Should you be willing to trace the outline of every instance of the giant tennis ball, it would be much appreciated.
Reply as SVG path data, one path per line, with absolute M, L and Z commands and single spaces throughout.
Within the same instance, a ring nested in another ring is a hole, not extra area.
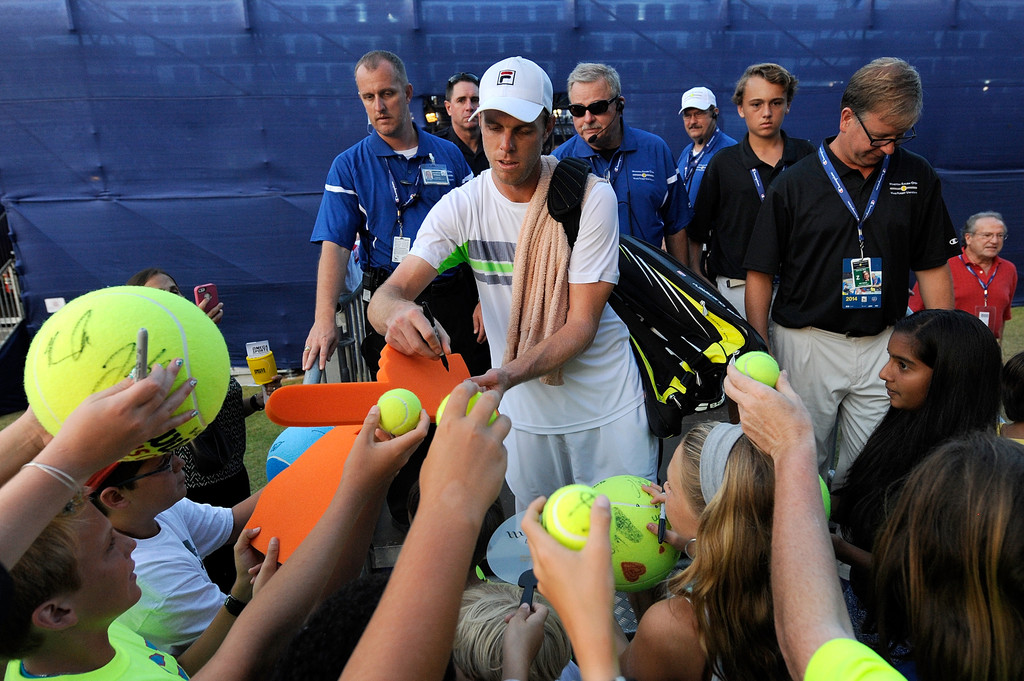
M 760 351 L 752 351 L 740 355 L 736 360 L 735 365 L 737 369 L 746 375 L 770 387 L 774 388 L 780 374 L 779 366 L 775 359 L 767 353 Z
M 137 447 L 125 460 L 144 459 L 174 450 L 194 438 L 215 418 L 223 403 L 229 383 L 230 363 L 224 338 L 213 322 L 196 306 L 184 298 L 159 289 L 133 286 L 118 286 L 90 292 L 69 302 L 45 322 L 31 343 L 25 365 L 25 390 L 33 412 L 48 432 L 56 434 L 66 418 L 87 396 L 116 384 L 130 374 L 136 361 L 136 344 L 139 327 L 148 330 L 148 365 L 159 363 L 166 367 L 176 357 L 185 361 L 172 387 L 177 387 L 190 378 L 196 378 L 199 383 L 177 412 L 199 410 L 199 416 Z
M 594 492 L 609 497 L 612 512 L 611 527 L 613 569 L 616 589 L 627 592 L 641 591 L 653 587 L 666 577 L 678 561 L 679 552 L 667 543 L 659 543 L 656 535 L 646 528 L 649 523 L 658 523 L 660 508 L 652 503 L 652 496 L 641 488 L 649 482 L 640 477 L 628 475 L 619 475 L 604 480 L 594 485 Z
M 422 409 L 419 398 L 412 392 L 403 388 L 389 390 L 382 394 L 377 403 L 380 410 L 380 428 L 391 435 L 398 436 L 406 433 L 414 429 L 418 423 Z
M 435 423 L 440 423 L 443 413 L 450 395 L 450 394 L 443 398 L 438 407 L 435 418 Z M 473 406 L 482 394 L 478 392 L 472 395 L 469 400 L 467 406 L 466 415 L 468 416 Z M 497 410 L 494 410 L 488 424 L 489 425 L 494 423 L 498 416 Z
M 591 487 L 580 484 L 572 484 L 560 488 L 550 495 L 543 508 L 541 516 L 541 523 L 545 530 L 566 547 L 575 550 L 582 549 L 589 533 L 591 508 L 598 493 Z

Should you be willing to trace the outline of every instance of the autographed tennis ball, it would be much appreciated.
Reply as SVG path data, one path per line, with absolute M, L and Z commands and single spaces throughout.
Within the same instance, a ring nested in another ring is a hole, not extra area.
M 736 360 L 735 364 L 737 369 L 746 375 L 764 384 L 774 388 L 780 374 L 780 370 L 777 361 L 770 355 L 761 351 L 752 351 L 740 355 Z
M 575 550 L 583 549 L 589 534 L 591 507 L 598 494 L 594 488 L 580 484 L 572 484 L 557 489 L 547 500 L 541 513 L 541 523 L 547 532 L 566 547 Z
M 221 407 L 228 389 L 230 366 L 226 342 L 217 327 L 198 307 L 182 297 L 159 289 L 135 286 L 119 286 L 93 291 L 74 299 L 51 316 L 42 326 L 31 343 L 25 365 L 25 390 L 34 413 L 47 431 L 56 434 L 69 414 L 89 395 L 112 386 L 129 376 L 135 365 L 138 332 L 141 326 L 148 330 L 148 366 L 158 363 L 166 366 L 177 357 L 184 361 L 171 390 L 192 378 L 197 379 L 197 386 L 177 412 L 198 410 L 200 416 L 137 447 L 125 460 L 145 459 L 175 450 L 194 438 L 215 418 Z
M 450 395 L 450 394 L 443 398 L 438 407 L 435 419 L 435 423 L 440 423 L 443 413 Z M 481 393 L 476 393 L 470 397 L 467 406 L 466 415 L 469 415 L 472 408 L 481 395 Z M 489 420 L 488 425 L 493 424 L 499 415 L 496 409 Z
M 380 410 L 380 428 L 391 435 L 398 436 L 413 430 L 419 422 L 419 416 L 422 409 L 420 400 L 414 393 L 406 389 L 400 388 L 389 390 L 382 394 L 377 403 Z
M 660 508 L 653 504 L 652 496 L 641 487 L 649 483 L 643 478 L 630 475 L 621 475 L 611 477 L 596 484 L 593 491 L 608 497 L 611 505 L 611 538 L 613 571 L 616 590 L 634 592 L 649 589 L 664 579 L 675 566 L 680 553 L 668 543 L 658 543 L 657 535 L 648 529 L 649 524 L 658 524 Z

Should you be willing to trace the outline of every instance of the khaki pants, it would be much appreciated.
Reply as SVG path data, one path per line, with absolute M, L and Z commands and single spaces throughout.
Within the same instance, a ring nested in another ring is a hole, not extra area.
M 819 472 L 826 481 L 830 469 L 834 468 L 835 474 L 831 489 L 841 486 L 849 467 L 889 408 L 889 400 L 882 379 L 877 375 L 888 359 L 887 346 L 891 328 L 875 336 L 851 337 L 811 327 L 796 329 L 783 327 L 773 322 L 771 326 L 775 356 L 782 368 L 788 370 L 790 382 L 805 404 L 812 419 L 818 454 Z M 840 435 L 837 460 L 835 456 L 837 429 Z

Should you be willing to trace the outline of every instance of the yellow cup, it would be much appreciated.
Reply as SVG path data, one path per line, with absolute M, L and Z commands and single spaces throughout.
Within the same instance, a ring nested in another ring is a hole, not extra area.
M 277 374 L 276 362 L 272 351 L 257 357 L 247 357 L 246 359 L 255 383 L 259 385 L 264 385 L 270 383 Z

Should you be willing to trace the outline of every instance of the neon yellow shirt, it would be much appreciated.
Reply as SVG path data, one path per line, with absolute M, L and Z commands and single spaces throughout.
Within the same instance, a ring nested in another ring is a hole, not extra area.
M 178 664 L 174 657 L 153 647 L 140 636 L 115 620 L 111 625 L 108 631 L 109 640 L 115 651 L 114 658 L 101 668 L 81 674 L 49 676 L 44 678 L 50 679 L 65 679 L 77 681 L 167 681 L 174 678 L 189 679 L 188 675 Z M 22 674 L 21 661 L 13 661 L 7 664 L 4 680 L 11 681 L 26 679 L 43 678 Z
M 803 681 L 906 681 L 905 677 L 888 664 L 870 648 L 853 639 L 839 638 L 827 642 L 816 651 L 809 662 Z

